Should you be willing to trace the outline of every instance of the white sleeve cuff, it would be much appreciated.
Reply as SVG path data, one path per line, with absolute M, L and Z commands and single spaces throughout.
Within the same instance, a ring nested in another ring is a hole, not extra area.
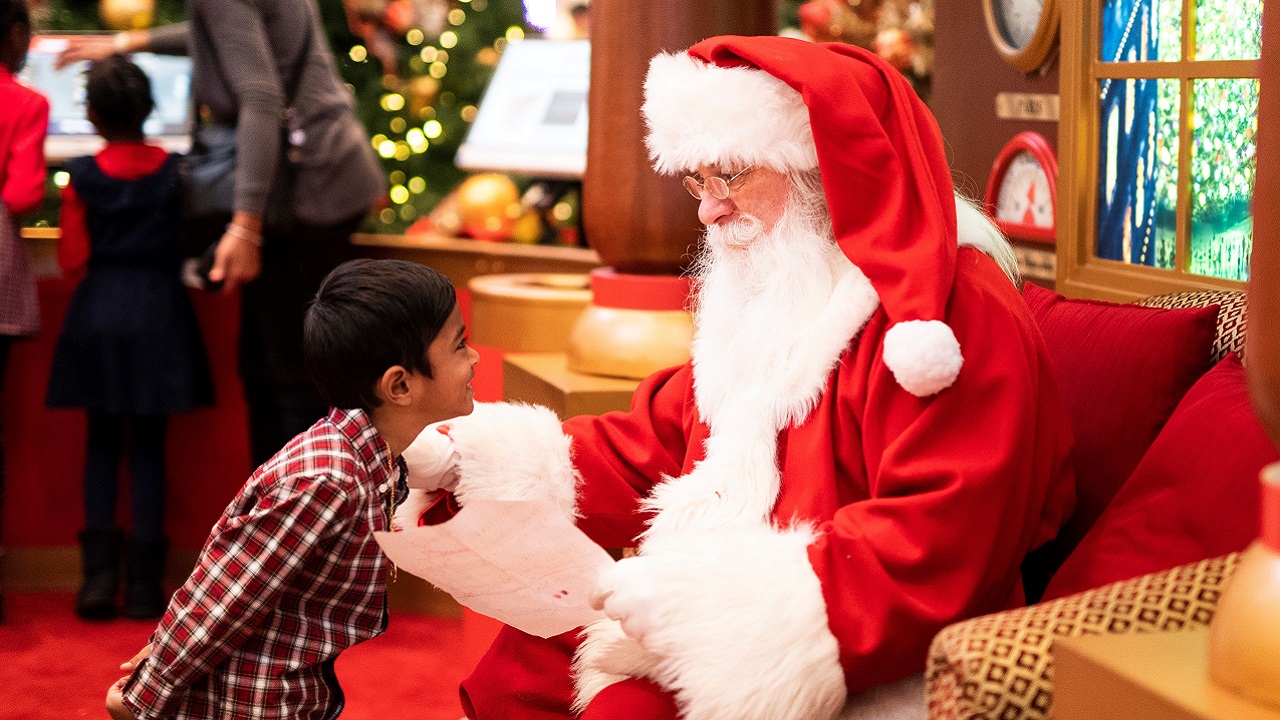
M 563 433 L 559 418 L 546 407 L 512 403 L 478 403 L 470 415 L 451 420 L 449 433 L 459 457 L 459 477 L 455 495 L 462 506 L 474 499 L 536 500 L 550 503 L 571 518 L 576 517 L 578 477 L 571 460 L 572 439 Z

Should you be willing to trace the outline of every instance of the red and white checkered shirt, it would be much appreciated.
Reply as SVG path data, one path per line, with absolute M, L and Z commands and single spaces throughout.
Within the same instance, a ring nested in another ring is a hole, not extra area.
M 385 602 L 387 561 L 371 532 L 388 529 L 393 498 L 405 491 L 403 463 L 391 460 L 389 449 L 363 410 L 333 410 L 257 470 L 216 524 L 191 576 L 174 596 L 153 637 L 153 650 L 124 687 L 124 703 L 140 719 L 280 718 L 321 720 L 338 716 L 343 706 L 343 697 L 332 664 L 342 650 L 382 633 L 387 621 Z

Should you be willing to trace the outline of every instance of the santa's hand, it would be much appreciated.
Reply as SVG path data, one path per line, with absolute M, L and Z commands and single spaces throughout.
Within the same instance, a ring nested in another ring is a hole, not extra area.
M 459 456 L 452 440 L 447 434 L 448 426 L 438 423 L 426 427 L 404 451 L 402 455 L 408 470 L 407 483 L 410 488 L 433 492 L 438 490 L 453 491 L 457 486 Z
M 607 568 L 598 577 L 596 587 L 590 599 L 591 606 L 620 624 L 625 634 L 643 647 L 647 636 L 657 627 L 659 598 L 655 585 L 657 567 L 654 559 L 642 556 L 620 560 Z

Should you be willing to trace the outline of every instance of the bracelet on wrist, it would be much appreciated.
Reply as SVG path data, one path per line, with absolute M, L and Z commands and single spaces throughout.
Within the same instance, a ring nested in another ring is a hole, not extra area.
M 128 53 L 130 46 L 130 35 L 131 31 L 125 31 L 117 33 L 113 36 L 113 47 L 116 52 L 121 53 Z
M 255 233 L 247 229 L 233 223 L 229 223 L 226 228 L 226 233 L 232 236 L 247 242 L 261 249 L 263 239 L 261 233 Z

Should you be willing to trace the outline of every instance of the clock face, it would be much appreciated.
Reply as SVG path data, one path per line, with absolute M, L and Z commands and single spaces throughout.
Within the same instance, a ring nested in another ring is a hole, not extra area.
M 1005 41 L 1014 49 L 1024 49 L 1034 37 L 1044 10 L 1044 0 L 992 0 L 992 10 Z
M 1053 199 L 1046 171 L 1029 151 L 1024 150 L 1017 153 L 1010 162 L 1001 182 L 995 204 L 995 218 L 1008 223 L 1051 229 L 1055 227 Z

